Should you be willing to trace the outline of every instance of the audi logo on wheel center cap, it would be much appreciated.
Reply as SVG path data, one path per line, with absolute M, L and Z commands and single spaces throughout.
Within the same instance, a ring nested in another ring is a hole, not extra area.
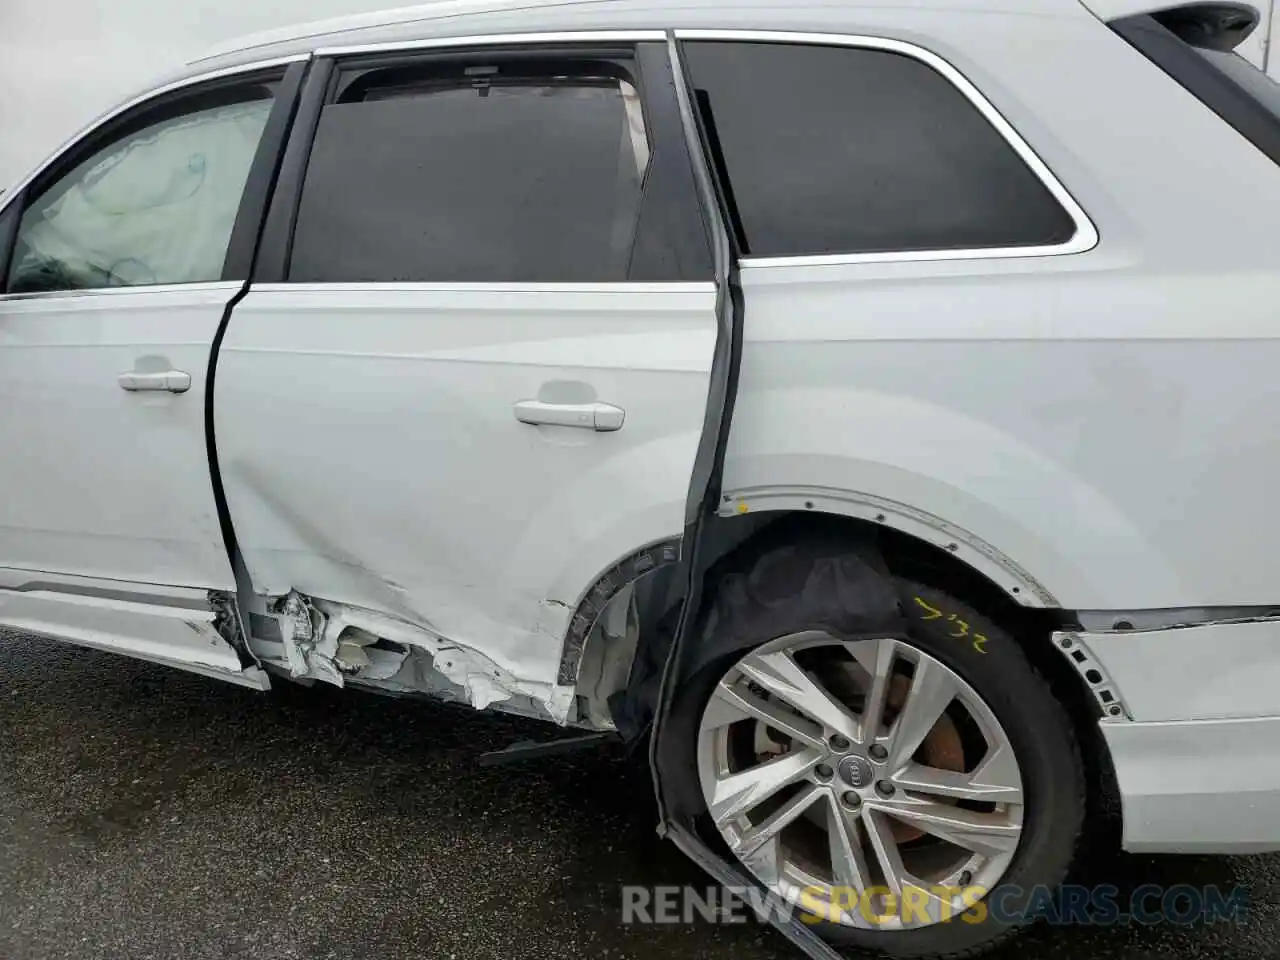
M 861 757 L 853 756 L 847 756 L 839 763 L 838 770 L 841 777 L 849 786 L 860 789 L 870 786 L 874 778 L 874 770 L 869 761 Z

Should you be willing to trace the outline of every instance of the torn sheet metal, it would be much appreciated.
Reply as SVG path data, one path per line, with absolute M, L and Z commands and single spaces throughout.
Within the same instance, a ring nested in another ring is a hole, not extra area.
M 330 661 L 321 651 L 317 656 L 316 640 L 321 620 L 306 599 L 295 591 L 286 597 L 276 617 L 279 627 L 290 675 L 293 679 L 312 678 L 341 685 L 341 681 Z
M 550 719 L 564 726 L 575 698 L 572 687 L 529 681 L 514 676 L 480 653 L 437 635 L 422 627 L 379 612 L 323 600 L 309 599 L 294 591 L 284 600 L 274 618 L 280 625 L 288 670 L 295 679 L 309 678 L 344 687 L 348 679 L 367 685 L 384 685 L 398 691 L 439 692 L 437 684 L 415 680 L 415 665 L 410 662 L 412 652 L 419 651 L 427 656 L 433 670 L 463 692 L 465 701 L 478 710 L 524 697 L 538 705 Z
M 381 638 L 357 627 L 349 627 L 339 635 L 334 660 L 340 671 L 345 675 L 357 677 L 367 682 L 390 680 L 398 675 L 409 656 L 409 649 L 401 645 L 386 642 Z

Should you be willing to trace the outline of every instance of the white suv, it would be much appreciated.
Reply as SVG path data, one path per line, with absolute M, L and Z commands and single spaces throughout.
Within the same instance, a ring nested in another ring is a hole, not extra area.
M 1087 812 L 1118 792 L 1128 850 L 1222 852 L 1280 848 L 1280 510 L 1280 384 L 1280 90 L 1232 52 L 1258 19 L 1246 4 L 1080 0 L 926 0 L 908 5 L 645 0 L 453 2 L 263 36 L 201 61 L 108 115 L 6 195 L 0 213 L 0 623 L 265 689 L 276 678 L 450 698 L 650 743 L 665 831 L 723 881 L 748 877 L 813 915 L 785 929 L 815 957 L 850 944 L 908 957 L 969 951 L 1009 933 L 1031 891 L 1066 876 Z M 981 910 L 997 890 L 1006 912 Z

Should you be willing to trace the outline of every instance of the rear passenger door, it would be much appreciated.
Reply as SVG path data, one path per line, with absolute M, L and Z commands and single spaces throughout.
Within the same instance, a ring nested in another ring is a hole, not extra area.
M 348 51 L 320 61 L 309 81 L 267 225 L 254 282 L 232 317 L 219 357 L 214 417 L 222 477 L 237 540 L 256 592 L 275 597 L 291 591 L 399 616 L 483 653 L 520 680 L 544 684 L 561 681 L 561 646 L 574 607 L 604 572 L 635 551 L 680 537 L 703 424 L 717 336 L 717 291 L 676 100 L 670 53 L 662 34 L 610 34 L 549 45 L 540 38 L 434 44 L 424 49 Z

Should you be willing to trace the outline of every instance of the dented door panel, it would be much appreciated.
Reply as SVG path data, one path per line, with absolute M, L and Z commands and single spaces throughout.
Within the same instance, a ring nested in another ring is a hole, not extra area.
M 291 592 L 382 615 L 477 653 L 511 679 L 550 697 L 571 612 L 599 574 L 639 547 L 682 533 L 688 482 L 697 451 L 716 335 L 715 285 L 695 283 L 662 285 L 523 287 L 256 285 L 236 309 L 220 351 L 215 416 L 223 485 L 241 551 L 257 594 L 278 597 Z M 623 429 L 610 432 L 520 422 L 515 406 L 534 399 L 554 404 L 609 403 L 627 412 Z
M 689 483 L 700 448 L 718 333 L 717 294 L 683 129 L 677 118 L 669 46 L 652 34 L 579 35 L 547 52 L 545 35 L 512 36 L 500 49 L 459 39 L 459 51 L 410 49 L 316 59 L 266 222 L 252 285 L 233 311 L 219 350 L 214 415 L 220 482 L 257 611 L 254 650 L 289 676 L 447 692 L 480 708 L 500 699 L 507 710 L 526 704 L 562 723 L 571 719 L 573 681 L 559 670 L 574 609 L 602 575 L 646 547 L 679 539 L 685 529 Z

